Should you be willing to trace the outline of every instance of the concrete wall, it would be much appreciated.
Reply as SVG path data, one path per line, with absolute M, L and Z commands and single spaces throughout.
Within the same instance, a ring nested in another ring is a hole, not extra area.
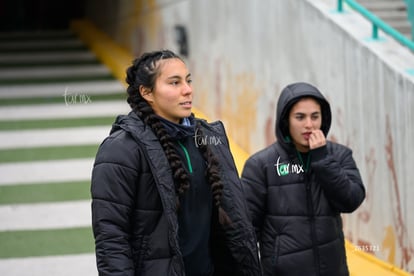
M 251 0 L 159 0 L 135 1 L 131 0 L 115 1 L 89 0 L 90 13 L 95 15 L 93 7 L 100 6 L 103 10 L 99 17 L 94 16 L 96 24 L 136 55 L 148 50 L 167 48 L 178 51 L 174 29 L 177 24 L 187 27 L 189 43 L 189 54 L 187 62 L 193 75 L 196 106 L 210 118 L 223 120 L 232 138 L 249 153 L 253 153 L 274 141 L 275 106 L 281 89 L 290 82 L 305 81 L 316 84 L 331 102 L 333 115 L 333 125 L 328 138 L 352 147 L 367 189 L 367 198 L 361 207 L 351 215 L 344 215 L 344 228 L 347 238 L 355 244 L 373 246 L 359 249 L 369 252 L 408 271 L 414 272 L 414 237 L 408 233 L 414 233 L 414 216 L 408 214 L 414 207 L 412 199 L 414 195 L 414 170 L 410 169 L 414 162 L 412 143 L 414 139 L 414 76 L 414 55 L 381 32 L 381 41 L 370 40 L 372 26 L 359 15 L 348 9 L 342 14 L 336 13 L 335 0 L 298 0 L 294 1 L 268 0 L 255 1 Z

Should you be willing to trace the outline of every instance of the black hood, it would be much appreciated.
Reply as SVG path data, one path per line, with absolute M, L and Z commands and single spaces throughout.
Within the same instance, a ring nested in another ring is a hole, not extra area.
M 275 131 L 277 140 L 282 144 L 290 143 L 284 139 L 289 135 L 288 124 L 288 118 L 289 112 L 294 103 L 295 103 L 300 99 L 304 97 L 310 97 L 314 98 L 319 102 L 321 106 L 322 118 L 322 124 L 321 129 L 326 137 L 328 133 L 331 125 L 331 111 L 329 103 L 317 88 L 310 84 L 302 82 L 297 82 L 299 83 L 294 83 L 287 86 L 283 89 L 278 101 L 276 115 L 276 120 Z
M 110 131 L 110 135 L 120 129 L 124 129 L 126 131 L 131 133 L 138 130 L 142 131 L 142 129 L 146 127 L 145 126 L 143 122 L 137 115 L 135 112 L 131 111 L 128 115 L 118 115 L 115 120 Z

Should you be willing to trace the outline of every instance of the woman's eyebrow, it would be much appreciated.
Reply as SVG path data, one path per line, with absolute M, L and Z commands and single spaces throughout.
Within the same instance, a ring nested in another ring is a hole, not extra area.
M 167 78 L 168 79 L 181 79 L 181 76 L 179 75 L 174 75 Z M 191 77 L 191 74 L 189 74 L 184 78 L 188 79 L 187 78 Z
M 306 113 L 301 111 L 297 111 L 297 112 L 292 113 L 295 115 L 306 115 Z M 314 115 L 321 114 L 321 111 L 314 111 L 316 112 L 312 112 L 311 115 Z

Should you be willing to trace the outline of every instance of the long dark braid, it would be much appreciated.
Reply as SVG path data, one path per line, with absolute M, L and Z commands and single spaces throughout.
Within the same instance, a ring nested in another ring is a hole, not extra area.
M 171 58 L 182 59 L 174 53 L 168 50 L 156 51 L 143 54 L 140 58 L 135 59 L 132 65 L 127 70 L 126 81 L 128 85 L 127 91 L 128 95 L 127 101 L 135 113 L 143 120 L 146 125 L 150 126 L 158 138 L 167 158 L 172 170 L 175 183 L 175 189 L 178 195 L 183 194 L 189 188 L 190 184 L 189 177 L 178 154 L 175 149 L 174 144 L 170 136 L 161 122 L 155 114 L 153 109 L 141 95 L 139 91 L 140 86 L 148 88 L 152 91 L 154 88 L 156 79 L 159 74 L 158 61 Z M 200 145 L 200 150 L 207 163 L 206 175 L 210 184 L 214 200 L 219 213 L 219 220 L 222 225 L 229 224 L 230 220 L 221 207 L 220 198 L 221 200 L 223 186 L 220 179 L 218 161 L 207 145 Z M 200 133 L 201 129 L 197 131 Z
M 219 166 L 219 162 L 217 158 L 213 153 L 208 143 L 201 142 L 197 144 L 199 149 L 207 163 L 206 175 L 210 184 L 215 206 L 218 210 L 218 215 L 219 221 L 221 225 L 231 225 L 231 220 L 221 206 L 221 201 L 223 190 L 223 184 L 221 180 Z M 197 134 L 203 137 L 203 133 L 200 120 L 197 124 Z

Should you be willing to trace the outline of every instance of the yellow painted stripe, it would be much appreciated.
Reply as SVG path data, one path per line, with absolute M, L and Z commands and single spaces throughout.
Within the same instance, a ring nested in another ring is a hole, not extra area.
M 116 44 L 106 35 L 86 20 L 71 22 L 72 30 L 84 41 L 103 63 L 107 65 L 118 79 L 124 82 L 125 78 L 125 71 L 134 57 L 126 50 Z M 351 276 L 365 276 L 369 275 L 382 276 L 410 276 L 411 274 L 407 273 L 393 265 L 383 261 L 368 253 L 356 250 L 354 245 L 346 240 L 346 246 L 348 263 Z M 249 155 L 229 137 L 230 146 L 234 157 L 237 168 L 240 173 Z M 193 110 L 197 117 L 208 119 L 202 111 L 195 108 Z
M 117 44 L 107 35 L 95 27 L 90 21 L 84 20 L 73 20 L 70 25 L 71 30 L 75 32 L 82 41 L 82 42 L 86 44 L 88 48 L 94 52 L 98 59 L 110 69 L 116 78 L 125 84 L 126 68 L 133 62 L 133 57 L 127 49 L 125 49 Z
M 402 270 L 391 264 L 386 262 L 379 259 L 373 255 L 363 251 L 357 250 L 355 246 L 347 240 L 345 244 L 346 247 L 348 263 L 350 271 L 351 276 L 365 276 L 369 275 L 382 276 L 411 276 L 413 275 Z

